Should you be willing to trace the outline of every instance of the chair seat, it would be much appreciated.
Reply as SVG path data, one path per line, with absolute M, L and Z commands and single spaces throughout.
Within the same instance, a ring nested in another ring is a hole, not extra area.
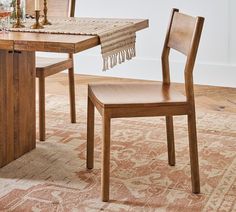
M 140 105 L 151 106 L 166 105 L 175 103 L 176 104 L 186 104 L 186 97 L 174 89 L 173 86 L 159 84 L 155 82 L 148 83 L 138 84 L 131 83 L 127 84 L 89 84 L 89 95 L 97 101 L 103 107 L 115 107 L 120 106 L 124 107 L 135 106 L 135 105 L 140 106 Z
M 73 67 L 73 60 L 70 58 L 52 58 L 40 57 L 36 57 L 36 77 L 40 77 L 38 76 L 42 73 L 39 72 L 46 72 L 47 70 L 47 73 L 44 73 L 45 78 L 46 77 L 59 72 L 70 68 Z

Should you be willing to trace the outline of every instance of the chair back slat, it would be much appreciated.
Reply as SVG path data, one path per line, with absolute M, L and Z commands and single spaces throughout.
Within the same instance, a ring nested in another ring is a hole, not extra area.
M 172 48 L 186 55 L 187 55 L 190 49 L 194 31 L 195 30 L 196 20 L 198 18 L 193 17 L 183 14 L 176 12 L 173 17 L 169 38 L 168 47 Z
M 48 16 L 61 17 L 72 17 L 74 16 L 75 4 L 75 0 L 47 0 L 48 14 Z M 26 0 L 26 14 L 34 15 L 35 5 L 35 0 Z M 44 0 L 40 0 L 41 11 L 41 15 L 43 14 L 44 2 Z
M 170 84 L 170 72 L 169 59 L 170 49 L 174 49 L 186 56 L 186 61 L 184 70 L 185 84 L 185 89 L 188 102 L 189 101 L 194 101 L 193 94 L 193 72 L 194 66 L 199 44 L 203 26 L 204 22 L 204 17 L 194 17 L 180 13 L 178 9 L 173 9 L 172 12 L 169 26 L 167 32 L 163 49 L 162 56 L 162 60 L 163 82 L 165 84 Z

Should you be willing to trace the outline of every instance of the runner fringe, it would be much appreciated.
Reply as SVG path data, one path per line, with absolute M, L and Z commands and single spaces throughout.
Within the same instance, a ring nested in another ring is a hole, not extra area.
M 137 55 L 136 54 L 135 46 L 128 48 L 124 50 L 122 50 L 118 52 L 111 55 L 109 55 L 103 56 L 103 71 L 109 70 L 109 69 L 114 67 L 115 66 L 119 63 L 120 64 L 126 61 L 126 60 L 130 60 Z

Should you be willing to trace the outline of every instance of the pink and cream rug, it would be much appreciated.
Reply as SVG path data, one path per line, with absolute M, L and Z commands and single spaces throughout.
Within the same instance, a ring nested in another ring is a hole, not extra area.
M 111 170 L 111 187 L 110 194 L 111 202 L 103 203 L 100 198 L 101 136 L 101 120 L 99 115 L 96 116 L 95 143 L 95 168 L 91 171 L 86 170 L 85 152 L 86 148 L 86 95 L 80 96 L 77 100 L 77 124 L 69 124 L 69 114 L 68 95 L 47 95 L 47 142 L 37 142 L 37 148 L 19 159 L 0 169 L 0 211 L 31 211 L 35 212 L 92 211 L 182 211 L 236 211 L 236 115 L 231 113 L 221 113 L 220 108 L 216 110 L 203 110 L 200 106 L 197 110 L 199 150 L 201 185 L 201 195 L 191 194 L 190 172 L 186 117 L 175 117 L 176 157 L 177 163 L 175 167 L 168 166 L 167 157 L 165 126 L 164 117 L 147 118 L 117 119 L 112 121 Z M 80 86 L 79 91 L 86 92 L 86 86 Z

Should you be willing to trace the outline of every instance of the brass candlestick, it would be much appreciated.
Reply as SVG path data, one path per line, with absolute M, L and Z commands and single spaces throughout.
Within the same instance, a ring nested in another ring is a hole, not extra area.
M 31 26 L 31 29 L 43 29 L 44 28 L 39 22 L 40 14 L 40 10 L 35 10 L 35 12 L 36 16 L 35 14 L 36 23 Z
M 16 6 L 16 23 L 13 24 L 13 28 L 21 28 L 25 27 L 21 22 L 21 14 L 22 16 L 21 11 L 20 4 L 20 0 L 17 0 L 16 3 L 15 8 Z
M 48 12 L 47 4 L 47 0 L 44 0 L 44 11 L 43 9 L 44 13 L 44 18 L 42 22 L 40 23 L 43 25 L 52 25 L 51 22 L 48 21 L 47 16 L 47 10 Z

